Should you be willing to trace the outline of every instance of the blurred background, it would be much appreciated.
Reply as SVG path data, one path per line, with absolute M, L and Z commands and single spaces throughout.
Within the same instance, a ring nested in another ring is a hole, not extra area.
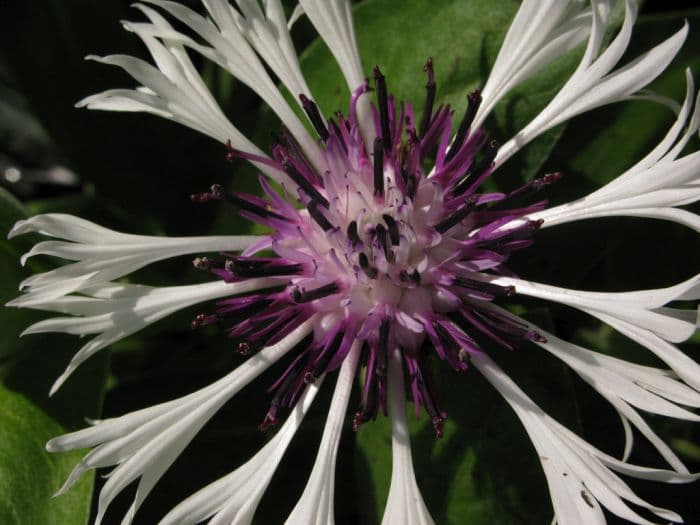
M 0 5 L 0 232 L 6 232 L 17 219 L 40 212 L 72 213 L 120 231 L 156 235 L 193 235 L 250 231 L 250 226 L 224 204 L 194 205 L 187 197 L 216 183 L 254 192 L 257 175 L 243 164 L 225 162 L 225 147 L 176 124 L 144 114 L 95 112 L 73 108 L 81 98 L 114 87 L 134 87 L 134 81 L 121 71 L 84 60 L 85 55 L 121 53 L 147 58 L 146 48 L 118 22 L 143 16 L 123 0 L 7 0 Z M 0 521 L 4 524 L 85 524 L 93 510 L 92 495 L 102 482 L 87 475 L 69 494 L 50 500 L 82 454 L 47 455 L 42 447 L 48 438 L 85 425 L 84 418 L 110 417 L 186 394 L 222 376 L 240 362 L 234 343 L 215 327 L 193 332 L 188 325 L 200 309 L 190 308 L 92 357 L 52 399 L 47 390 L 80 345 L 78 338 L 55 334 L 18 337 L 21 331 L 44 314 L 1 308 L 0 317 Z M 412 422 L 415 468 L 427 504 L 438 523 L 467 524 L 550 524 L 551 506 L 535 452 L 515 416 L 477 373 L 456 374 L 441 367 L 438 372 L 449 417 L 444 439 L 436 440 L 425 417 Z M 379 64 L 397 98 L 422 104 L 425 79 L 421 68 L 429 55 L 435 60 L 439 100 L 463 111 L 466 93 L 483 84 L 518 2 L 477 0 L 367 0 L 356 3 L 356 28 L 366 71 Z M 671 285 L 696 273 L 700 264 L 697 235 L 680 227 L 648 220 L 595 220 L 541 232 L 534 247 L 512 261 L 512 268 L 524 278 L 581 289 L 615 291 Z M 548 195 L 554 204 L 581 197 L 620 173 L 657 143 L 674 117 L 666 107 L 638 101 L 594 111 L 544 135 L 505 166 L 495 185 L 509 189 L 540 172 L 563 171 L 566 177 Z M 185 496 L 244 462 L 270 436 L 257 430 L 270 402 L 266 391 L 280 370 L 274 368 L 232 400 L 195 439 L 149 497 L 134 523 L 152 524 Z M 510 353 L 494 349 L 494 358 L 552 415 L 612 455 L 621 455 L 624 437 L 616 414 L 584 383 L 533 346 Z M 339 524 L 379 523 L 388 490 L 391 463 L 389 422 L 385 419 L 344 433 L 336 477 L 336 519 Z M 686 66 L 700 73 L 700 9 L 695 1 L 645 1 L 627 57 L 636 57 L 689 22 L 691 35 L 671 67 L 651 87 L 658 93 L 682 101 Z M 255 517 L 258 523 L 282 522 L 300 495 L 312 466 L 330 396 L 329 381 L 285 458 Z M 658 365 L 645 351 L 611 330 L 568 308 L 527 301 L 513 306 L 530 319 L 581 345 L 643 363 Z M 261 146 L 268 146 L 279 125 L 253 92 L 210 63 L 191 55 L 217 100 L 235 125 Z M 510 94 L 487 124 L 495 139 L 505 141 L 545 105 L 577 63 L 581 50 L 567 55 Z M 316 41 L 309 22 L 303 17 L 292 31 L 310 87 L 325 113 L 347 109 L 347 89 L 327 50 Z M 16 295 L 21 278 L 57 264 L 48 258 L 33 260 L 23 270 L 17 261 L 37 237 L 6 241 L 0 240 L 0 299 L 3 304 Z M 680 512 L 688 523 L 700 523 L 698 485 L 675 487 L 629 481 L 641 497 Z M 650 417 L 653 426 L 672 445 L 693 472 L 700 471 L 700 432 L 692 425 Z M 140 270 L 130 280 L 151 285 L 178 285 L 207 280 L 183 257 Z M 651 446 L 639 437 L 631 460 L 646 465 L 662 466 Z M 131 493 L 118 498 L 105 523 L 119 523 L 132 497 Z M 699 338 L 682 346 L 691 355 L 700 360 Z M 198 1 L 182 2 L 201 11 Z M 688 148 L 698 149 L 697 137 Z

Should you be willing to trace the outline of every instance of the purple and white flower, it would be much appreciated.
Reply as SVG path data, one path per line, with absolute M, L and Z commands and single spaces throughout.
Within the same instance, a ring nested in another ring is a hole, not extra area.
M 148 112 L 183 124 L 225 144 L 229 158 L 245 158 L 259 169 L 263 196 L 228 191 L 219 185 L 191 197 L 196 201 L 228 200 L 244 218 L 267 227 L 268 235 L 160 238 L 114 232 L 72 215 L 42 214 L 16 224 L 9 237 L 35 231 L 55 239 L 38 243 L 21 260 L 43 253 L 72 261 L 60 268 L 28 278 L 10 305 L 66 314 L 31 325 L 24 333 L 57 332 L 96 336 L 83 346 L 54 385 L 52 394 L 86 358 L 144 327 L 191 305 L 217 300 L 193 321 L 194 327 L 217 323 L 235 339 L 245 362 L 215 383 L 184 397 L 107 420 L 48 442 L 51 452 L 92 448 L 63 485 L 63 493 L 88 469 L 115 467 L 100 492 L 96 522 L 100 524 L 110 503 L 125 487 L 138 480 L 136 495 L 123 523 L 128 523 L 163 474 L 217 409 L 276 361 L 286 363 L 260 427 L 266 429 L 284 421 L 273 438 L 244 465 L 189 497 L 166 515 L 161 523 L 248 523 L 325 377 L 338 377 L 317 457 L 306 487 L 288 519 L 289 523 L 333 523 L 335 461 L 343 422 L 351 416 L 354 429 L 382 414 L 391 416 L 393 467 L 384 523 L 433 523 L 413 471 L 406 413 L 407 391 L 417 412 L 425 410 L 439 438 L 450 406 L 442 406 L 429 363 L 437 359 L 458 372 L 474 365 L 514 409 L 540 455 L 559 525 L 605 523 L 602 507 L 633 523 L 650 523 L 625 503 L 648 509 L 663 520 L 681 522 L 681 516 L 643 501 L 614 473 L 672 483 L 696 480 L 636 410 L 692 421 L 700 419 L 689 407 L 700 407 L 700 367 L 673 345 L 689 338 L 697 328 L 697 308 L 668 308 L 669 302 L 700 300 L 700 275 L 668 288 L 617 293 L 571 290 L 524 280 L 506 266 L 512 252 L 531 248 L 538 229 L 602 216 L 636 216 L 674 221 L 700 231 L 700 218 L 679 207 L 699 200 L 700 152 L 681 154 L 700 124 L 700 110 L 691 75 L 687 73 L 687 96 L 668 135 L 644 159 L 599 190 L 579 200 L 549 209 L 543 194 L 562 174 L 546 173 L 507 193 L 484 191 L 484 184 L 510 157 L 543 132 L 583 112 L 635 96 L 667 67 L 685 41 L 687 26 L 645 54 L 620 67 L 636 17 L 635 2 L 626 0 L 623 25 L 607 46 L 602 45 L 611 15 L 609 1 L 523 0 L 483 90 L 470 93 L 465 113 L 457 118 L 447 105 L 438 105 L 432 59 L 426 61 L 427 90 L 419 106 L 392 97 L 390 80 L 375 66 L 368 82 L 358 53 L 348 0 L 301 0 L 293 17 L 307 16 L 336 59 L 353 95 L 345 115 L 323 116 L 303 78 L 289 32 L 291 27 L 278 0 L 203 1 L 208 18 L 174 1 L 148 0 L 137 6 L 149 21 L 124 24 L 146 44 L 155 64 L 119 54 L 93 60 L 123 68 L 141 84 L 135 89 L 113 89 L 87 98 L 78 105 L 94 109 Z M 510 348 L 535 343 L 572 368 L 618 410 L 628 437 L 625 457 L 620 461 L 593 447 L 546 414 L 496 365 L 494 347 Z M 596 317 L 658 356 L 671 370 L 639 366 L 566 342 L 496 305 L 500 300 L 524 295 L 564 304 Z M 585 53 L 574 73 L 539 115 L 502 146 L 495 142 L 484 122 L 494 107 L 510 89 L 587 40 Z M 199 53 L 256 91 L 282 122 L 279 140 L 266 154 L 229 123 L 194 67 L 188 53 Z M 117 281 L 148 264 L 187 254 L 197 254 L 194 265 L 213 275 L 210 283 L 159 288 Z M 632 425 L 649 440 L 671 467 L 668 471 L 629 464 Z M 275 84 L 299 96 L 296 101 L 311 125 L 307 129 Z M 360 405 L 348 416 L 350 392 L 361 369 Z M 187 34 L 175 29 L 164 15 L 191 29 Z

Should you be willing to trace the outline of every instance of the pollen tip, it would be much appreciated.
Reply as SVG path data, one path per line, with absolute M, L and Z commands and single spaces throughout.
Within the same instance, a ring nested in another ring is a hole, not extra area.
M 354 414 L 352 422 L 352 428 L 354 432 L 357 432 L 362 425 L 362 424 L 366 422 L 366 419 L 362 413 L 358 411 Z
M 201 203 L 199 204 L 207 203 L 214 200 L 219 200 L 223 197 L 224 193 L 223 187 L 219 184 L 215 184 L 210 187 L 210 190 L 206 192 L 196 193 L 189 196 L 190 200 L 195 203 Z
M 217 315 L 209 315 L 201 313 L 197 315 L 191 323 L 191 328 L 194 330 L 217 322 L 219 319 Z
M 226 153 L 225 158 L 228 163 L 233 162 L 233 161 L 236 157 L 236 150 L 234 149 L 230 139 L 227 139 L 225 145 L 226 149 Z
M 432 418 L 432 423 L 437 438 L 442 438 L 444 435 L 444 428 L 445 418 L 443 417 L 437 416 Z
M 532 331 L 527 334 L 528 339 L 535 342 L 540 343 L 547 343 L 547 338 L 535 331 Z
M 259 431 L 263 432 L 272 427 L 278 425 L 278 419 L 268 411 L 268 413 L 258 427 Z
M 476 104 L 480 103 L 482 100 L 481 92 L 480 88 L 476 88 L 476 89 L 468 94 L 468 99 L 470 103 Z
M 542 178 L 544 183 L 546 184 L 550 184 L 556 182 L 562 178 L 563 178 L 564 174 L 563 172 L 557 171 L 559 172 L 548 173 L 550 174 L 545 174 Z

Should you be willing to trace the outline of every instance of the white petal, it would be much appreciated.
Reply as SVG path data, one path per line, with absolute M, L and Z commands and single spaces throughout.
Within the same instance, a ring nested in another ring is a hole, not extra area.
M 308 387 L 283 426 L 267 444 L 247 462 L 230 474 L 208 485 L 189 497 L 172 510 L 161 520 L 160 525 L 181 525 L 198 523 L 213 516 L 210 525 L 221 524 L 246 524 L 251 522 L 258 504 L 283 456 L 290 442 L 300 425 L 314 398 L 324 378 L 319 378 L 314 385 Z
M 203 39 L 210 47 L 200 45 L 190 38 L 173 30 L 169 23 L 153 10 L 141 5 L 140 9 L 150 18 L 152 24 L 130 24 L 130 28 L 135 31 L 145 40 L 152 36 L 160 37 L 165 42 L 176 46 L 185 45 L 228 70 L 231 74 L 256 92 L 276 114 L 300 144 L 307 156 L 317 168 L 321 168 L 321 156 L 319 148 L 275 85 L 246 39 L 246 35 L 252 43 L 263 45 L 259 33 L 255 36 L 245 28 L 245 20 L 224 0 L 206 0 L 204 4 L 216 25 L 182 4 L 163 0 L 145 0 L 151 4 L 156 5 L 189 27 Z M 285 64 L 283 59 L 276 59 L 268 64 L 279 75 L 281 80 L 297 88 L 299 79 L 303 82 L 301 75 L 294 72 L 295 64 Z M 283 51 L 275 40 L 275 49 L 260 54 L 266 59 Z M 241 23 L 237 23 L 236 17 Z
M 689 291 L 699 288 L 700 274 L 684 282 L 668 288 L 621 293 L 588 292 L 551 286 L 508 277 L 488 278 L 493 283 L 505 286 L 515 286 L 516 292 L 522 294 L 557 302 L 577 308 L 595 317 L 608 316 L 650 331 L 667 341 L 678 342 L 688 339 L 697 329 L 697 315 L 693 313 L 693 319 L 689 320 L 658 308 L 673 300 L 678 299 Z
M 548 416 L 522 392 L 512 380 L 485 354 L 472 356 L 472 363 L 498 391 L 511 406 L 523 424 L 537 450 L 544 469 L 558 522 L 560 525 L 597 523 L 604 524 L 605 520 L 598 501 L 615 515 L 638 524 L 648 524 L 653 523 L 640 516 L 627 505 L 624 500 L 649 510 L 661 518 L 677 522 L 683 521 L 677 514 L 651 505 L 634 494 L 625 483 L 609 469 L 618 469 L 626 474 L 648 479 L 661 479 L 669 481 L 686 482 L 693 481 L 697 476 L 641 467 L 621 462 L 597 450 Z
M 350 5 L 347 0 L 300 0 L 299 4 L 301 5 L 305 13 L 327 45 L 337 62 L 344 76 L 351 91 L 362 85 L 364 81 L 364 76 L 356 42 Z
M 584 198 L 533 214 L 530 219 L 544 221 L 544 228 L 576 220 L 613 216 L 647 217 L 674 221 L 700 231 L 700 218 L 691 212 L 673 207 L 689 204 L 700 199 L 698 176 L 700 169 L 700 155 L 697 151 L 680 158 L 677 157 L 700 126 L 700 94 L 695 100 L 695 109 L 690 117 L 690 112 L 695 96 L 693 79 L 690 72 L 686 70 L 687 86 L 686 98 L 676 120 L 662 141 L 643 159 L 605 186 Z M 680 136 L 681 130 L 688 124 L 684 134 Z
M 188 396 L 125 416 L 99 423 L 91 428 L 51 440 L 47 445 L 48 450 L 69 450 L 76 447 L 95 445 L 105 438 L 109 439 L 96 448 L 77 466 L 62 490 L 66 490 L 85 469 L 118 464 L 99 493 L 96 523 L 100 523 L 108 506 L 119 493 L 132 482 L 139 479 L 136 497 L 123 523 L 129 523 L 135 512 L 157 481 L 201 428 L 221 406 L 246 385 L 298 344 L 312 331 L 315 320 L 313 316 L 278 343 L 264 348 L 226 376 L 215 383 Z
M 46 272 L 34 275 L 26 279 L 20 285 L 20 289 L 29 292 L 10 302 L 9 306 L 41 308 L 41 304 L 82 289 L 123 277 L 151 263 L 173 257 L 194 253 L 228 251 L 241 251 L 264 240 L 258 236 L 160 237 L 126 234 L 107 229 L 80 218 L 64 214 L 42 214 L 16 223 L 10 233 L 11 237 L 30 232 L 38 232 L 48 236 L 62 238 L 67 241 L 45 241 L 37 244 L 20 259 L 23 265 L 28 258 L 40 254 L 56 256 L 77 262 Z
M 700 365 L 673 345 L 646 328 L 603 314 L 597 314 L 598 318 L 631 339 L 647 348 L 665 363 L 681 378 L 688 384 L 697 390 L 700 390 Z
M 359 342 L 355 342 L 343 363 L 338 378 L 318 452 L 312 471 L 304 491 L 285 523 L 290 524 L 304 523 L 310 525 L 330 525 L 334 522 L 333 509 L 335 466 L 338 447 L 357 365 L 361 346 Z
M 300 0 L 299 2 L 308 18 L 328 47 L 338 64 L 351 92 L 363 85 L 365 80 L 355 34 L 350 2 L 346 0 Z M 373 141 L 376 134 L 372 117 L 369 108 L 369 100 L 367 96 L 362 96 L 358 101 L 357 111 L 359 124 L 366 147 L 371 151 Z
M 266 0 L 265 5 L 264 14 L 256 0 L 237 0 L 237 4 L 242 11 L 244 16 L 239 19 L 241 30 L 250 43 L 275 73 L 292 95 L 305 94 L 311 98 L 311 94 L 301 71 L 296 53 L 289 32 L 283 8 L 279 0 Z
M 390 407 L 390 415 L 392 422 L 392 473 L 389 493 L 382 521 L 382 525 L 391 525 L 397 523 L 408 525 L 430 525 L 434 523 L 426 507 L 416 481 L 411 454 L 410 439 L 406 414 L 406 405 L 401 353 L 396 349 L 390 357 L 389 362 L 388 383 Z
M 542 133 L 563 122 L 577 115 L 601 106 L 625 99 L 651 82 L 665 69 L 681 47 L 687 35 L 687 24 L 675 34 L 642 56 L 616 71 L 610 73 L 624 53 L 628 45 L 636 15 L 636 4 L 631 0 L 627 0 L 625 18 L 622 28 L 607 48 L 596 58 L 603 34 L 602 26 L 607 20 L 607 14 L 600 14 L 598 3 L 594 4 L 593 26 L 590 34 L 588 48 L 578 68 L 550 103 L 526 126 L 499 149 L 495 162 L 498 167 L 526 144 Z
M 87 343 L 74 355 L 65 371 L 56 381 L 52 387 L 51 394 L 55 392 L 79 365 L 98 351 L 177 311 L 198 303 L 268 287 L 277 283 L 274 279 L 252 279 L 239 283 L 226 283 L 222 280 L 203 284 L 160 288 L 131 286 L 127 295 L 107 299 L 70 297 L 37 304 L 31 307 L 80 315 L 82 317 L 66 317 L 49 319 L 33 324 L 24 331 L 22 335 L 49 332 L 62 332 L 78 335 L 99 334 Z M 92 289 L 99 294 L 99 289 Z
M 297 4 L 294 9 L 289 19 L 288 24 L 288 28 L 290 31 L 295 23 L 305 14 L 303 8 L 302 4 Z
M 482 102 L 474 119 L 473 128 L 478 127 L 498 101 L 511 89 L 581 43 L 589 33 L 591 22 L 591 11 L 585 2 L 577 0 L 524 0 L 511 24 L 482 92 Z
M 651 413 L 693 421 L 700 421 L 700 416 L 680 407 L 675 403 L 683 404 L 694 407 L 700 407 L 700 392 L 681 383 L 667 371 L 635 364 L 603 354 L 597 353 L 559 339 L 552 334 L 498 307 L 499 312 L 546 337 L 546 342 L 535 341 L 535 343 L 566 363 L 614 406 L 621 416 L 626 435 L 626 446 L 625 457 L 629 455 L 631 440 L 629 429 L 630 422 L 655 446 L 659 452 L 677 472 L 688 474 L 688 470 L 667 444 L 660 439 L 631 405 Z
M 150 31 L 147 24 L 125 24 L 126 28 L 135 32 L 145 43 L 161 70 L 139 59 L 123 55 L 114 55 L 101 58 L 92 56 L 86 58 L 122 68 L 143 85 L 130 93 L 126 90 L 109 90 L 83 99 L 75 106 L 93 109 L 128 111 L 141 110 L 165 117 L 203 133 L 222 143 L 230 140 L 235 148 L 262 156 L 266 155 L 233 126 L 225 116 L 192 64 L 181 42 L 174 37 L 179 35 L 159 14 L 137 3 L 138 8 L 145 12 L 154 23 Z M 283 173 L 265 164 L 253 162 L 255 166 L 272 179 L 278 181 L 283 178 Z M 159 32 L 165 36 L 162 44 L 152 34 Z M 197 50 L 206 52 L 201 47 Z

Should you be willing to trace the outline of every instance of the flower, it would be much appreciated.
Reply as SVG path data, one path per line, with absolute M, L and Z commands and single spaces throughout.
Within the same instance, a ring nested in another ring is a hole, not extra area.
M 137 480 L 136 494 L 123 522 L 128 523 L 165 471 L 222 405 L 274 363 L 282 359 L 287 367 L 273 386 L 270 407 L 260 426 L 264 431 L 286 419 L 272 439 L 245 464 L 186 499 L 163 518 L 163 523 L 248 523 L 325 377 L 338 376 L 316 460 L 304 491 L 288 518 L 289 523 L 332 523 L 336 454 L 356 375 L 361 370 L 360 406 L 352 418 L 354 429 L 384 413 L 391 417 L 393 465 L 384 523 L 432 523 L 413 470 L 406 412 L 407 389 L 417 412 L 424 408 L 439 438 L 450 406 L 442 405 L 430 363 L 437 360 L 460 372 L 473 365 L 513 408 L 540 455 L 558 524 L 604 523 L 603 508 L 634 523 L 650 523 L 627 504 L 643 507 L 663 520 L 681 522 L 681 516 L 641 500 L 616 474 L 673 483 L 697 480 L 637 411 L 694 421 L 700 417 L 686 407 L 700 407 L 700 368 L 674 345 L 689 338 L 697 329 L 697 309 L 669 304 L 700 299 L 700 274 L 668 288 L 617 293 L 572 290 L 529 281 L 514 275 L 506 265 L 511 253 L 531 248 L 538 229 L 599 216 L 640 216 L 674 221 L 700 231 L 697 216 L 679 207 L 698 200 L 699 152 L 682 154 L 691 136 L 700 128 L 700 109 L 689 72 L 686 98 L 669 133 L 644 159 L 604 187 L 581 200 L 551 208 L 538 195 L 561 178 L 561 173 L 544 174 L 507 193 L 485 191 L 484 184 L 520 149 L 547 130 L 585 111 L 635 96 L 667 67 L 685 40 L 687 26 L 631 63 L 617 67 L 628 45 L 636 15 L 635 2 L 626 0 L 623 26 L 603 50 L 603 42 L 610 18 L 609 1 L 524 0 L 512 23 L 483 90 L 470 92 L 465 114 L 454 122 L 450 107 L 435 105 L 437 79 L 430 58 L 424 67 L 428 78 L 425 101 L 420 109 L 392 98 L 389 79 L 375 66 L 372 83 L 366 80 L 356 45 L 350 6 L 346 1 L 301 0 L 299 5 L 334 55 L 352 93 L 347 115 L 324 118 L 302 76 L 280 0 L 238 0 L 235 8 L 225 0 L 203 0 L 208 19 L 176 2 L 152 0 L 137 5 L 149 21 L 124 24 L 145 43 L 156 65 L 120 54 L 94 60 L 123 68 L 142 85 L 135 90 L 115 89 L 89 97 L 78 104 L 93 109 L 150 112 L 193 128 L 226 145 L 228 158 L 245 158 L 260 170 L 263 197 L 214 187 L 191 198 L 199 202 L 228 200 L 243 217 L 270 229 L 267 235 L 182 238 L 158 238 L 114 232 L 74 216 L 45 213 L 17 223 L 9 236 L 33 232 L 60 239 L 40 242 L 21 260 L 43 253 L 74 262 L 23 281 L 24 293 L 8 305 L 69 314 L 32 324 L 24 333 L 59 332 L 96 336 L 83 346 L 54 385 L 53 393 L 79 364 L 99 350 L 176 311 L 205 301 L 218 300 L 209 313 L 197 315 L 192 327 L 217 323 L 226 328 L 247 360 L 220 380 L 186 396 L 120 416 L 51 440 L 46 449 L 55 452 L 92 447 L 59 492 L 67 491 L 85 470 L 115 466 L 99 495 L 96 523 L 101 523 L 113 498 Z M 511 349 L 535 344 L 565 363 L 618 410 L 628 437 L 624 458 L 619 461 L 592 446 L 545 413 L 498 367 L 496 347 Z M 521 295 L 562 303 L 599 319 L 658 356 L 671 370 L 637 365 L 565 341 L 496 304 Z M 268 156 L 229 123 L 189 59 L 190 51 L 203 55 L 255 90 L 280 119 L 283 129 Z M 577 69 L 541 113 L 502 146 L 492 139 L 485 119 L 510 89 L 586 40 L 586 49 Z M 196 253 L 195 266 L 212 274 L 211 283 L 157 288 L 117 281 L 154 261 Z M 672 470 L 629 464 L 633 425 L 651 442 Z M 276 86 L 268 71 L 297 99 L 317 137 L 313 137 Z M 174 28 L 163 13 L 188 28 L 186 33 Z

